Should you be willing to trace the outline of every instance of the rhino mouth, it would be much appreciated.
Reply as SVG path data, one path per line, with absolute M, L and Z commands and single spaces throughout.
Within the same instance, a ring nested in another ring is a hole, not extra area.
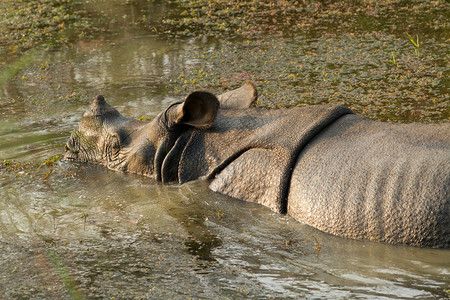
M 64 159 L 67 160 L 73 161 L 78 160 L 78 155 L 79 151 L 72 149 L 66 142 L 65 149 Z
M 64 159 L 71 160 L 94 161 L 95 154 L 97 149 L 96 145 L 89 139 L 84 136 L 84 134 L 78 131 L 76 131 L 71 134 L 71 136 L 68 140 L 65 145 L 65 150 Z
M 78 157 L 77 153 L 71 152 L 69 151 L 64 154 L 64 158 L 65 160 L 74 161 L 78 159 Z

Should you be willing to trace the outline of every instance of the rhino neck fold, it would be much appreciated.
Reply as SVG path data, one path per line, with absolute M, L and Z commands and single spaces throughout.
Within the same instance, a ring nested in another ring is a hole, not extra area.
M 345 115 L 354 114 L 349 108 L 341 106 L 336 106 L 334 107 L 329 107 L 321 112 L 319 112 L 319 117 L 303 130 L 304 131 L 293 151 L 289 153 L 289 158 L 288 163 L 284 168 L 282 176 L 285 180 L 282 186 L 280 198 L 281 198 L 281 206 L 279 211 L 284 214 L 287 213 L 287 208 L 288 204 L 287 201 L 289 194 L 289 190 L 291 183 L 292 176 L 294 168 L 300 154 L 311 140 L 312 141 L 319 133 L 324 131 L 334 123 Z
M 178 181 L 178 169 L 180 162 L 180 158 L 183 151 L 191 134 L 191 130 L 181 135 L 174 141 L 172 141 L 169 139 L 163 142 L 158 148 L 155 159 L 155 168 L 157 180 L 165 183 L 169 182 Z
M 321 106 L 313 106 L 286 110 L 267 111 L 258 109 L 232 110 L 224 110 L 218 117 L 213 127 L 206 131 L 194 130 L 192 135 L 181 155 L 178 174 L 181 183 L 205 176 L 212 181 L 210 187 L 213 190 L 237 198 L 266 205 L 275 211 L 282 213 L 287 212 L 287 199 L 292 172 L 296 161 L 301 151 L 316 135 L 333 122 L 344 115 L 352 113 L 349 109 L 343 107 Z

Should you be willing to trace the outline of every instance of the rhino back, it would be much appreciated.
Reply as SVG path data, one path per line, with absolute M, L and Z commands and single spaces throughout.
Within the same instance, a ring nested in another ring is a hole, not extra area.
M 332 106 L 313 106 L 274 111 L 257 109 L 225 110 L 219 113 L 214 125 L 207 131 L 194 131 L 181 157 L 179 166 L 180 182 L 188 181 L 205 175 L 212 180 L 210 188 L 215 191 L 240 199 L 265 205 L 278 212 L 285 213 L 287 209 L 287 194 L 293 166 L 299 153 L 305 144 L 329 124 L 346 114 L 353 113 L 348 108 Z
M 299 156 L 292 176 L 288 201 L 288 213 L 298 220 L 326 232 L 347 237 L 413 245 L 450 248 L 449 197 L 450 175 L 450 124 L 391 124 L 372 121 L 353 115 L 347 115 L 333 123 L 308 144 Z

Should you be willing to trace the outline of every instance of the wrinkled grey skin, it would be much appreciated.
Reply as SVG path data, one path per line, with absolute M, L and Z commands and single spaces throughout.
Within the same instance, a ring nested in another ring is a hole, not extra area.
M 354 114 L 345 107 L 321 106 L 302 107 L 283 110 L 263 110 L 250 107 L 257 95 L 253 84 L 247 82 L 243 87 L 217 97 L 205 91 L 192 92 L 185 100 L 173 104 L 149 123 L 126 118 L 106 103 L 102 95 L 97 97 L 83 117 L 78 130 L 72 134 L 66 145 L 66 158 L 102 164 L 111 169 L 142 174 L 164 182 L 175 181 L 181 183 L 200 178 L 209 180 L 211 190 L 244 200 L 261 203 L 280 213 L 287 213 L 300 221 L 337 236 L 427 247 L 450 248 L 449 196 L 450 176 L 450 124 L 390 124 L 367 120 Z

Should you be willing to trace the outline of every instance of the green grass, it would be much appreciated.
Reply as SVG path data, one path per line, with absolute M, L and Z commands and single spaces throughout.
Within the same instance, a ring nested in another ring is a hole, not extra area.
M 410 34 L 406 33 L 410 41 L 414 47 L 414 52 L 412 53 L 415 53 L 418 57 L 420 52 L 420 46 L 419 37 L 420 36 L 416 35 L 416 40 L 414 40 L 414 39 Z

